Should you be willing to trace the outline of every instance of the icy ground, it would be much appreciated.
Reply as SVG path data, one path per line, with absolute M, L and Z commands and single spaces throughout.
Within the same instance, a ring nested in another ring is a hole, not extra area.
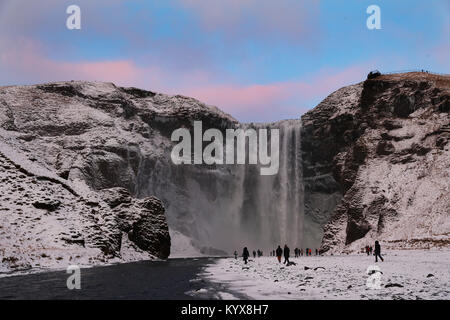
M 251 259 L 246 266 L 240 257 L 237 261 L 233 258 L 221 259 L 215 263 L 208 266 L 200 276 L 214 283 L 219 283 L 234 291 L 251 299 L 414 299 L 450 299 L 450 250 L 443 251 L 403 250 L 401 251 L 389 251 L 382 254 L 386 261 L 375 263 L 374 257 L 363 254 L 290 258 L 296 265 L 287 267 L 282 263 L 278 263 L 274 257 L 264 257 Z M 377 265 L 382 272 L 380 282 L 381 288 L 376 289 L 367 287 L 368 274 L 367 267 Z M 230 295 L 218 295 L 218 298 L 231 299 Z

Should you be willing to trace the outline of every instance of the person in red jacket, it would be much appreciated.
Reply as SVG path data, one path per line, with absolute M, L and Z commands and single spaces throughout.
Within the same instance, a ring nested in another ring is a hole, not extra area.
M 281 257 L 283 253 L 283 251 L 279 245 L 278 248 L 276 250 L 276 255 L 279 263 L 281 263 Z

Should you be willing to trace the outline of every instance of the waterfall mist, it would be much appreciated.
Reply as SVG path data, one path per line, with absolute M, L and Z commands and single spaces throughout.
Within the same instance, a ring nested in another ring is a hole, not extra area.
M 241 165 L 175 165 L 170 162 L 170 156 L 140 161 L 137 179 L 137 197 L 154 195 L 162 200 L 165 205 L 169 227 L 193 239 L 193 244 L 205 252 L 211 252 L 211 249 L 220 249 L 230 253 L 236 250 L 240 251 L 242 247 L 259 248 L 265 251 L 286 243 L 292 247 L 304 247 L 304 211 L 301 151 L 301 127 L 300 120 L 288 120 L 267 124 L 240 124 L 241 129 L 279 129 L 279 167 L 278 174 L 266 176 L 260 174 L 260 165 L 245 164 Z

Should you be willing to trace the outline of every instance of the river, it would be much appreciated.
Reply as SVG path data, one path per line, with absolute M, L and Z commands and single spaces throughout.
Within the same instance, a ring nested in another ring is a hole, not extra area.
M 211 283 L 197 275 L 208 265 L 214 262 L 215 258 L 202 258 L 190 259 L 171 259 L 164 261 L 144 261 L 81 269 L 81 289 L 69 290 L 65 284 L 70 275 L 64 271 L 54 271 L 12 276 L 0 278 L 0 299 L 129 299 L 174 299 L 178 300 L 193 299 L 214 299 L 219 297 L 217 292 L 227 292 L 231 294 L 224 286 Z M 232 293 L 236 298 L 240 295 Z M 194 291 L 194 295 L 187 293 Z

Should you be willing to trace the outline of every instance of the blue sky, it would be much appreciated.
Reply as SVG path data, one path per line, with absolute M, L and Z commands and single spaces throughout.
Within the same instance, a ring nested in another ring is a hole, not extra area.
M 339 87 L 362 81 L 371 69 L 386 71 L 422 69 L 449 74 L 450 48 L 450 0 L 388 0 L 384 1 L 346 0 L 277 0 L 187 0 L 157 1 L 86 0 L 78 1 L 44 0 L 33 2 L 21 0 L 0 0 L 0 85 L 23 84 L 67 80 L 110 81 L 122 86 L 136 86 L 151 90 L 174 94 L 184 94 L 217 106 L 242 121 L 270 121 L 298 117 Z M 82 30 L 68 30 L 65 25 L 67 17 L 66 8 L 72 4 L 80 5 Z M 381 30 L 369 30 L 366 26 L 366 8 L 373 3 L 381 8 Z

